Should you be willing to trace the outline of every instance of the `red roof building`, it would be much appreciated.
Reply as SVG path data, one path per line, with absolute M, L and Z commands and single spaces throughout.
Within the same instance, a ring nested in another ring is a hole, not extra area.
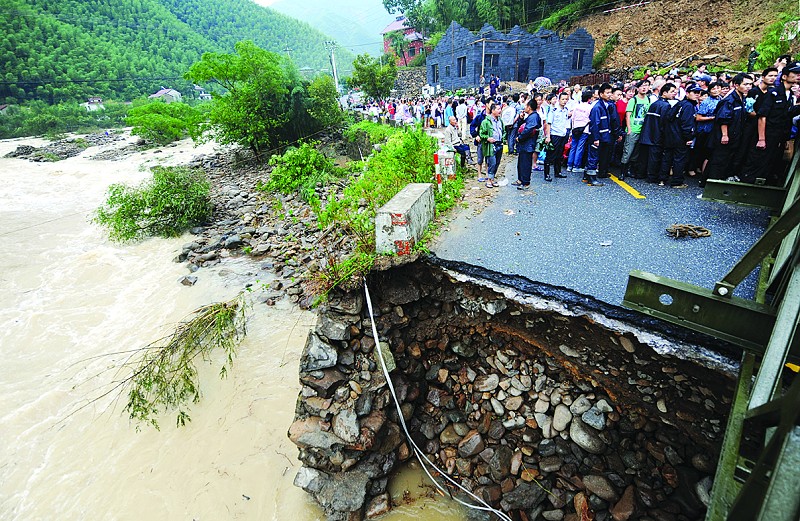
M 384 51 L 385 55 L 391 53 L 396 54 L 391 46 L 391 41 L 389 34 L 396 31 L 402 31 L 408 43 L 408 46 L 403 56 L 397 56 L 397 65 L 402 66 L 407 64 L 417 56 L 423 52 L 424 44 L 424 38 L 422 34 L 417 32 L 415 28 L 407 26 L 405 16 L 397 16 L 395 21 L 386 26 L 381 33 L 383 37 Z

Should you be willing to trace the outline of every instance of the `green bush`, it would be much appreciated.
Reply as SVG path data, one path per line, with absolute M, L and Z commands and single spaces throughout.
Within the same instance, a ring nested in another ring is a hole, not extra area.
M 426 65 L 426 60 L 427 56 L 423 53 L 420 53 L 413 58 L 408 64 L 408 67 L 422 67 Z
M 199 137 L 199 128 L 202 118 L 199 111 L 184 103 L 168 103 L 158 100 L 142 105 L 130 108 L 126 122 L 132 128 L 131 133 L 142 137 L 147 140 L 163 145 L 179 140 L 187 136 Z
M 773 65 L 775 61 L 780 55 L 789 53 L 790 42 L 781 40 L 780 38 L 785 24 L 790 21 L 797 18 L 787 14 L 782 14 L 777 21 L 770 25 L 765 29 L 763 38 L 756 48 L 759 55 L 755 66 L 756 70 L 762 70 Z
M 131 241 L 153 236 L 170 237 L 178 236 L 190 227 L 204 221 L 211 215 L 212 207 L 209 194 L 210 185 L 204 173 L 200 170 L 183 167 L 153 167 L 153 179 L 135 187 L 115 183 L 109 187 L 106 202 L 96 211 L 93 222 L 108 228 L 110 239 L 117 241 Z
M 329 158 L 315 148 L 313 143 L 303 143 L 298 147 L 291 147 L 283 155 L 271 157 L 269 164 L 274 167 L 266 184 L 259 185 L 259 189 L 266 191 L 275 191 L 287 194 L 297 190 L 305 201 L 313 201 L 315 190 L 318 183 L 325 184 L 341 176 L 340 171 Z

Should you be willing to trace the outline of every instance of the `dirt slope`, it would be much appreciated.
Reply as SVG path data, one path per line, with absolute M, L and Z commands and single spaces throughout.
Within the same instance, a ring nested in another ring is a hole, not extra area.
M 694 55 L 720 54 L 729 57 L 736 63 L 748 55 L 751 45 L 760 41 L 765 27 L 776 20 L 779 13 L 797 10 L 797 5 L 794 1 L 774 0 L 655 0 L 648 4 L 607 14 L 595 13 L 582 19 L 575 25 L 585 27 L 596 39 L 596 52 L 602 47 L 609 35 L 619 31 L 619 44 L 606 62 L 603 68 L 619 68 L 668 62 Z

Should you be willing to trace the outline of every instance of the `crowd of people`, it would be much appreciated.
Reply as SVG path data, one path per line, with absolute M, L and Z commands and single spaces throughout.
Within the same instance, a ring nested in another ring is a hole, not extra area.
M 708 179 L 753 183 L 763 180 L 770 185 L 783 185 L 800 114 L 800 63 L 789 63 L 789 56 L 781 56 L 774 65 L 756 74 L 711 74 L 702 64 L 691 74 L 681 74 L 676 68 L 665 75 L 654 75 L 648 70 L 642 80 L 584 87 L 562 84 L 538 93 L 531 82 L 523 93 L 507 93 L 499 88 L 500 80 L 492 75 L 488 84 L 479 85 L 478 95 L 390 101 L 371 104 L 367 110 L 374 119 L 387 118 L 443 130 L 445 143 L 462 155 L 462 163 L 477 167 L 478 180 L 490 188 L 497 187 L 497 170 L 504 153 L 518 156 L 516 188 L 524 190 L 530 186 L 532 174 L 540 172 L 545 182 L 578 174 L 589 186 L 602 186 L 613 171 L 622 182 L 628 177 L 678 189 L 687 187 L 687 178 L 695 178 L 702 187 Z

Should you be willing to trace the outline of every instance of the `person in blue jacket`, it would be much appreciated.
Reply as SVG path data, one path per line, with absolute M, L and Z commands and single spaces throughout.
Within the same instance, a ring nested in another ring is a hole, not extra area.
M 533 160 L 533 155 L 540 130 L 542 126 L 541 118 L 537 112 L 537 104 L 534 99 L 530 99 L 525 106 L 521 115 L 519 124 L 516 131 L 516 140 L 518 154 L 517 167 L 518 180 L 511 184 L 517 186 L 517 190 L 526 190 L 530 185 Z
M 792 92 L 792 87 L 800 81 L 800 63 L 793 63 L 788 65 L 782 70 L 781 81 L 776 83 L 766 94 L 762 103 L 756 112 L 757 116 L 757 140 L 755 149 L 751 151 L 741 176 L 743 182 L 753 183 L 759 178 L 765 178 L 770 185 L 779 186 L 784 185 L 785 175 L 785 167 L 783 163 L 783 154 L 790 136 L 793 118 L 800 114 L 800 108 Z
M 696 119 L 698 100 L 704 89 L 696 84 L 687 88 L 685 98 L 677 102 L 667 113 L 665 117 L 663 132 L 664 136 L 663 143 L 664 149 L 660 173 L 660 179 L 669 179 L 670 186 L 674 188 L 688 188 L 684 181 L 684 173 L 689 156 L 689 152 L 696 136 Z M 672 170 L 672 174 L 670 178 L 670 170 Z
M 586 174 L 589 186 L 602 186 L 605 184 L 597 180 L 598 173 L 603 174 L 607 173 L 610 165 L 614 142 L 622 139 L 620 132 L 620 123 L 615 103 L 611 102 L 612 85 L 605 83 L 600 86 L 598 93 L 600 98 L 595 104 L 590 112 L 588 129 L 590 142 Z
M 659 98 L 651 104 L 645 116 L 642 127 L 639 143 L 646 147 L 647 159 L 647 182 L 652 183 L 663 182 L 667 179 L 660 179 L 661 166 L 663 155 L 663 118 L 669 110 L 677 92 L 676 85 L 667 82 L 659 91 Z
M 747 146 L 746 132 L 748 121 L 748 114 L 745 103 L 746 97 L 753 84 L 753 77 L 747 74 L 741 73 L 733 78 L 732 83 L 734 89 L 718 103 L 715 113 L 714 126 L 708 144 L 712 154 L 700 185 L 704 187 L 706 179 L 726 179 L 740 174 L 743 155 L 739 153 L 740 148 Z

